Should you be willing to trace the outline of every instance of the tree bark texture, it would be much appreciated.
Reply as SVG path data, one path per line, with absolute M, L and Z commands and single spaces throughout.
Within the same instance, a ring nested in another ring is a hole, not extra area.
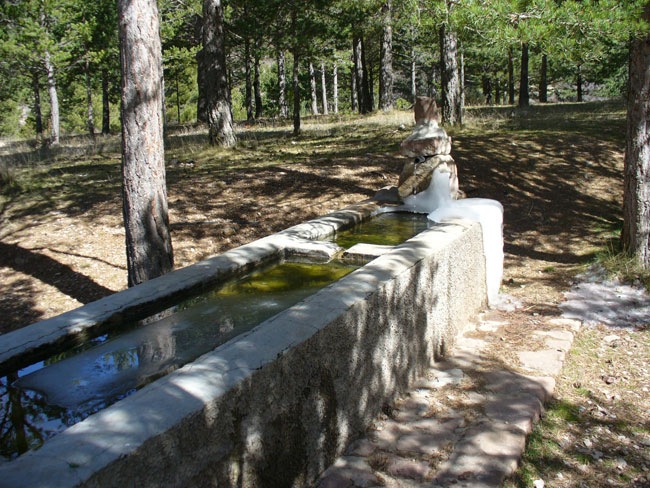
M 514 73 L 514 69 L 513 56 L 512 49 L 509 49 L 508 58 L 508 102 L 511 106 L 515 104 L 515 90 Z
M 40 94 L 40 88 L 39 77 L 37 72 L 32 72 L 32 87 L 34 98 L 34 105 L 35 127 L 37 136 L 41 137 L 43 132 L 42 115 L 41 109 Z
M 85 64 L 86 92 L 87 98 L 87 129 L 90 136 L 94 138 L 95 134 L 94 125 L 94 114 L 92 98 L 92 88 L 90 68 L 90 64 L 88 59 L 86 57 Z
M 461 125 L 463 124 L 464 111 L 465 99 L 465 71 L 464 56 L 463 51 L 459 48 L 458 56 L 458 60 L 459 68 L 458 66 L 459 78 L 459 94 L 457 108 L 457 123 Z
M 528 43 L 522 43 L 521 52 L 520 86 L 519 91 L 519 107 L 528 107 L 530 103 L 529 94 L 529 64 Z
M 547 94 L 548 90 L 548 85 L 547 76 L 548 66 L 547 55 L 543 53 L 542 58 L 541 67 L 540 84 L 539 95 L 539 99 L 541 103 L 548 103 L 548 98 Z
M 315 70 L 314 69 L 313 64 L 310 60 L 309 65 L 310 88 L 311 102 L 311 111 L 313 115 L 319 115 L 318 106 L 318 101 L 317 97 L 316 84 Z
M 583 91 L 582 87 L 583 83 L 582 80 L 581 65 L 578 65 L 577 68 L 576 82 L 577 88 L 577 102 L 582 102 L 583 100 Z
M 373 89 L 370 79 L 373 75 L 369 74 L 368 64 L 366 58 L 366 53 L 364 40 L 362 35 L 360 38 L 360 53 L 362 72 L 362 89 L 363 99 L 362 99 L 364 107 L 363 113 L 368 113 L 372 111 L 374 106 L 373 95 L 372 89 Z
M 109 88 L 109 78 L 108 71 L 105 67 L 102 71 L 102 134 L 110 134 L 110 111 Z
M 489 76 L 483 74 L 482 79 L 482 88 L 485 98 L 485 102 L 487 105 L 491 105 L 493 101 L 492 94 L 492 82 Z
M 205 78 L 205 74 L 206 70 L 204 50 L 202 49 L 196 53 L 197 65 L 197 86 L 198 90 L 197 107 L 197 121 L 200 122 L 207 123 L 208 119 L 207 112 L 207 90 Z
M 60 141 L 60 123 L 59 106 L 54 67 L 49 52 L 45 50 L 44 59 L 47 75 L 48 90 L 50 101 L 51 138 L 50 144 L 54 145 L 58 145 Z
M 175 75 L 175 83 L 176 101 L 177 115 L 177 119 L 179 126 L 181 123 L 181 114 L 180 97 L 179 80 L 179 76 L 178 71 Z
M 384 111 L 392 110 L 393 106 L 393 78 L 392 55 L 392 11 L 391 0 L 387 0 L 382 7 L 383 19 L 383 27 L 382 32 L 380 78 L 380 93 L 379 108 Z
M 297 31 L 297 11 L 295 5 L 292 11 L 292 32 L 294 33 L 293 46 L 293 65 L 292 72 L 293 94 L 293 132 L 294 136 L 299 136 L 301 127 L 300 110 L 301 101 L 300 98 L 299 71 L 299 62 L 300 58 L 299 41 Z
M 368 112 L 372 112 L 375 108 L 374 85 L 375 87 L 374 80 L 374 74 L 373 67 L 372 63 L 367 63 L 366 67 L 367 67 L 366 71 L 367 75 L 368 85 L 368 92 L 369 96 L 368 103 Z
M 410 48 L 410 85 L 411 100 L 414 104 L 417 96 L 417 69 L 415 53 L 414 42 L 412 42 Z
M 325 62 L 321 60 L 321 86 L 322 98 L 323 114 L 327 116 L 329 112 L 328 105 L 326 79 Z
M 440 62 L 433 62 L 431 66 L 430 70 L 428 70 L 427 83 L 427 90 L 428 96 L 438 100 L 438 91 L 436 85 L 438 78 L 439 78 Z
M 162 106 L 162 58 L 157 4 L 155 0 L 118 0 L 118 14 L 122 76 L 122 150 L 123 212 L 126 234 L 126 248 L 129 286 L 133 286 L 166 273 L 173 268 L 173 254 L 169 228 L 164 157 Z
M 460 85 L 457 58 L 457 39 L 456 35 L 448 26 L 443 24 L 440 28 L 441 61 L 440 65 L 441 77 L 441 103 L 442 119 L 443 123 L 454 125 L 459 122 L 459 115 L 458 111 L 460 95 Z
M 263 106 L 261 90 L 260 81 L 260 61 L 259 50 L 256 44 L 254 55 L 254 80 L 253 87 L 254 85 L 255 108 L 255 118 L 258 119 L 262 117 L 263 110 Z
M 370 98 L 368 92 L 368 72 L 366 71 L 365 60 L 363 54 L 363 43 L 361 37 L 358 36 L 354 38 L 352 45 L 352 53 L 354 57 L 354 63 L 355 83 L 357 87 L 357 102 L 359 109 L 359 113 L 363 114 L 368 113 L 368 99 Z
M 351 68 L 351 110 L 354 112 L 358 111 L 359 109 L 358 95 L 359 91 L 357 80 L 356 59 L 356 52 L 353 48 L 353 64 Z
M 650 269 L 650 34 L 643 38 L 633 41 L 630 55 L 626 145 L 624 172 L 624 204 L 623 208 L 624 220 L 622 239 L 624 249 L 633 256 L 644 269 Z M 643 12 L 643 17 L 646 22 L 650 22 L 650 6 L 646 5 Z
M 333 100 L 333 113 L 338 114 L 338 67 L 336 59 L 333 64 L 333 84 L 332 88 Z
M 286 79 L 285 56 L 283 49 L 278 49 L 277 52 L 278 80 L 278 91 L 279 95 L 278 97 L 279 113 L 280 117 L 284 118 L 288 117 L 288 108 L 286 98 Z
M 236 138 L 233 126 L 231 104 L 228 85 L 224 33 L 223 9 L 221 0 L 204 0 L 203 7 L 204 26 L 203 33 L 203 45 L 205 60 L 205 70 L 207 113 L 210 140 L 212 144 L 228 147 L 236 145 Z
M 245 75 L 245 103 L 246 107 L 247 121 L 252 121 L 254 117 L 253 109 L 252 90 L 252 82 L 250 60 L 250 42 L 248 38 L 246 38 L 245 41 L 244 57 Z

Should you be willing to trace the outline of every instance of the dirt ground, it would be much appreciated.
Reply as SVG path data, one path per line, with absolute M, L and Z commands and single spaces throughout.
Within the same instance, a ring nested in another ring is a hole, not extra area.
M 575 274 L 586 266 L 621 224 L 623 185 L 624 118 L 620 107 L 579 105 L 565 108 L 539 107 L 508 120 L 512 108 L 496 111 L 489 123 L 478 110 L 475 124 L 453 132 L 453 156 L 459 168 L 460 187 L 470 197 L 494 198 L 504 204 L 505 272 L 502 291 L 520 299 L 524 307 L 509 317 L 524 341 L 526 323 L 561 314 L 557 307 Z M 265 132 L 257 127 L 242 129 L 242 143 L 234 153 L 212 152 L 187 146 L 168 151 L 168 193 L 176 267 L 182 267 L 282 229 L 372 196 L 378 188 L 396 183 L 405 158 L 398 153 L 398 143 L 409 134 L 410 114 L 403 114 L 387 122 L 365 119 L 357 126 L 308 131 L 294 142 L 283 130 Z M 4 333 L 63 312 L 125 288 L 126 276 L 118 154 L 74 159 L 65 163 L 52 161 L 32 168 L 42 176 L 31 183 L 40 190 L 0 195 L 0 332 Z M 574 405 L 588 405 L 589 396 L 573 396 L 573 382 L 595 383 L 588 391 L 597 391 L 603 376 L 596 370 L 592 373 L 577 371 L 580 381 L 568 374 L 558 390 Z M 639 400 L 628 397 L 644 420 L 634 424 L 645 433 L 649 429 L 650 407 L 647 394 Z M 638 473 L 650 464 L 647 446 L 640 453 L 629 479 L 643 480 Z M 650 386 L 650 371 L 642 364 L 628 376 L 636 375 L 641 385 Z M 580 475 L 556 486 L 581 486 Z M 599 340 L 596 328 L 577 340 Z M 636 330 L 634 341 L 648 341 L 646 330 Z M 520 474 L 516 486 L 530 486 L 527 474 Z

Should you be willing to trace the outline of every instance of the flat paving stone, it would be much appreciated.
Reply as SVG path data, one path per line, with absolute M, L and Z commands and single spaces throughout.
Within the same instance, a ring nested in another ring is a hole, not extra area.
M 378 447 L 374 444 L 367 438 L 363 438 L 356 441 L 347 449 L 346 453 L 348 456 L 352 456 L 369 457 L 376 451 Z
M 562 367 L 565 355 L 564 351 L 559 351 L 551 349 L 535 351 L 523 351 L 518 353 L 518 357 L 521 364 L 524 368 L 537 371 L 554 376 L 558 374 Z
M 539 399 L 531 395 L 520 395 L 516 396 L 495 396 L 484 406 L 485 414 L 491 419 L 495 421 L 514 426 L 528 434 L 532 431 L 533 424 L 539 420 L 543 407 Z
M 396 444 L 396 447 L 399 452 L 407 452 L 416 453 L 422 455 L 430 455 L 435 453 L 456 440 L 455 430 L 464 424 L 464 419 L 459 418 L 445 422 L 429 423 L 428 428 L 409 433 L 402 436 Z M 423 420 L 419 425 L 427 421 Z
M 558 374 L 573 340 L 573 332 L 564 329 L 578 330 L 580 322 L 566 319 L 553 319 L 545 322 L 555 325 L 558 329 L 531 331 L 545 342 L 547 349 L 536 351 L 514 351 L 522 367 L 536 373 L 522 374 L 496 365 L 489 355 L 491 341 L 507 340 L 507 334 L 500 332 L 485 340 L 464 336 L 460 337 L 451 357 L 435 365 L 424 377 L 417 380 L 408 396 L 395 404 L 391 419 L 376 422 L 376 430 L 370 430 L 367 438 L 354 443 L 343 460 L 352 459 L 340 465 L 336 471 L 327 471 L 321 481 L 332 484 L 317 486 L 334 487 L 381 486 L 388 488 L 499 488 L 505 479 L 514 472 L 525 447 L 526 436 L 543 413 L 543 405 L 552 397 L 555 387 L 554 376 Z M 508 323 L 495 320 L 495 312 L 487 313 L 475 328 L 488 333 L 495 332 Z M 369 465 L 367 459 L 374 459 Z
M 531 394 L 538 398 L 541 402 L 547 401 L 553 393 L 555 385 L 555 380 L 550 377 L 544 377 L 525 375 L 506 370 L 495 370 L 484 373 L 483 377 L 485 381 L 485 389 L 490 392 L 501 395 L 510 396 L 520 394 Z
M 482 421 L 473 426 L 456 445 L 448 460 L 440 467 L 433 481 L 444 485 L 459 481 L 469 481 L 484 483 L 493 486 L 500 486 L 504 478 L 514 472 L 525 445 L 525 433 L 519 429 L 500 422 Z
M 385 469 L 386 473 L 394 477 L 401 478 L 405 478 L 415 480 L 422 481 L 431 473 L 431 468 L 429 464 L 425 462 L 395 456 L 391 456 Z
M 380 482 L 367 462 L 366 458 L 354 456 L 346 456 L 340 458 L 322 475 L 321 480 L 317 486 L 320 488 L 333 488 L 354 486 L 365 487 L 369 487 Z

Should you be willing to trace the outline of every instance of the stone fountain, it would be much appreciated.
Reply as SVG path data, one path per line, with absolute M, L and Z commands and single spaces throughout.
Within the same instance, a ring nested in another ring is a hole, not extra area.
M 26 367 L 25 358 L 46 360 L 53 348 L 104 332 L 116 321 L 156 307 L 161 303 L 213 285 L 237 274 L 273 262 L 294 257 L 328 260 L 343 251 L 333 243 L 317 240 L 387 212 L 407 208 L 413 196 L 421 201 L 429 193 L 440 195 L 441 205 L 426 210 L 429 219 L 445 225 L 434 225 L 401 244 L 377 250 L 376 255 L 363 257 L 365 264 L 317 292 L 144 387 L 52 437 L 39 448 L 0 465 L 0 486 L 30 487 L 177 486 L 266 486 L 299 487 L 308 485 L 343 452 L 398 395 L 408 390 L 433 362 L 444 357 L 467 322 L 486 305 L 492 282 L 485 230 L 487 224 L 501 223 L 496 217 L 482 220 L 477 209 L 498 210 L 498 202 L 476 199 L 458 200 L 457 168 L 450 154 L 451 140 L 439 125 L 435 101 L 421 97 L 416 104 L 416 126 L 402 146 L 402 153 L 415 160 L 407 163 L 398 186 L 382 194 L 393 198 L 393 206 L 380 197 L 320 217 L 86 305 L 78 309 L 0 337 L 0 365 L 5 372 Z

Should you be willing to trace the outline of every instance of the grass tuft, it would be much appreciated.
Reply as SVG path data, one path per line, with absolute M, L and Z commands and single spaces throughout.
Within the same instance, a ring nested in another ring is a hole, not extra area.
M 605 269 L 609 278 L 616 278 L 622 281 L 637 284 L 643 284 L 648 291 L 650 291 L 650 269 L 644 268 L 638 261 L 635 256 L 629 254 L 622 249 L 620 241 L 620 233 L 613 233 L 605 237 L 607 238 L 603 248 L 596 253 L 595 261 Z
M 11 167 L 7 164 L 3 162 L 0 162 L 0 192 L 5 194 L 9 194 L 19 192 L 22 188 L 17 176 L 15 169 Z

